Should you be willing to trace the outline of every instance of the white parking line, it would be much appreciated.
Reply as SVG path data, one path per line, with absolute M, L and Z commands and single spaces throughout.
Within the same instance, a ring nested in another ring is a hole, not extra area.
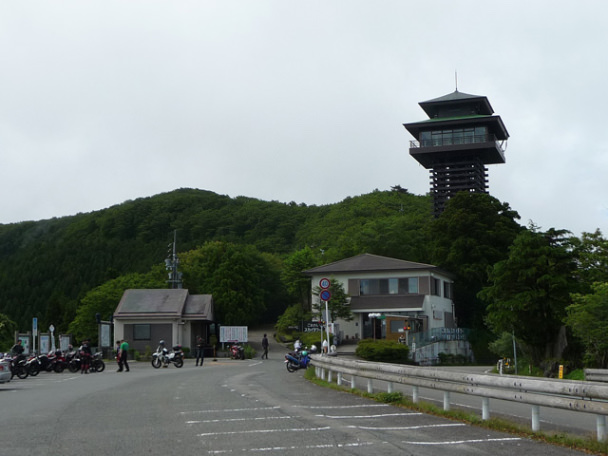
M 495 442 L 516 441 L 523 440 L 520 438 L 514 437 L 512 438 L 498 438 L 478 439 L 462 440 L 440 441 L 431 441 L 427 442 L 413 441 L 402 441 L 402 443 L 414 445 L 429 445 L 450 445 L 459 444 L 482 443 Z
M 409 426 L 395 427 L 382 427 L 360 426 L 346 426 L 349 428 L 365 430 L 375 430 L 373 431 L 382 430 L 410 430 L 431 428 L 454 427 L 467 426 L 463 423 L 452 423 L 448 424 L 444 424 L 422 425 Z
M 355 418 L 353 419 L 376 418 L 388 417 L 401 416 L 419 416 L 423 413 L 415 412 L 411 412 L 409 413 L 394 413 L 388 414 L 366 415 L 345 415 L 341 416 L 321 415 L 314 415 L 320 417 L 331 419 L 348 419 Z
M 311 432 L 330 430 L 330 427 L 321 427 L 319 428 L 302 428 L 280 429 L 252 430 L 242 431 L 215 432 L 211 433 L 206 433 L 198 434 L 199 437 L 214 436 L 243 434 L 262 433 L 292 432 Z
M 186 421 L 186 424 L 197 424 L 218 423 L 245 421 L 256 421 L 273 420 L 292 419 L 296 419 L 301 417 L 293 416 L 278 416 L 274 417 L 263 417 L 245 418 L 223 419 L 204 420 L 194 421 Z

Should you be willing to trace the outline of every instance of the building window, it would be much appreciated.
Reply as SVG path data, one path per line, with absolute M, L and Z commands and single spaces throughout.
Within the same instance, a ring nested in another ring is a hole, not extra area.
M 450 282 L 444 282 L 444 297 L 450 299 L 452 299 L 453 298 L 452 293 L 452 283 Z
M 134 325 L 133 326 L 133 339 L 136 340 L 151 340 L 151 331 L 150 324 L 136 324 Z
M 395 295 L 418 294 L 418 277 L 412 278 L 401 278 L 379 279 L 361 279 L 359 282 L 359 295 Z
M 459 129 L 442 130 L 432 131 L 424 131 L 420 133 L 420 143 L 422 147 L 441 146 L 456 144 L 462 144 L 481 143 L 489 140 L 487 126 L 478 126 Z
M 436 278 L 431 277 L 430 283 L 431 287 L 431 295 L 440 296 L 441 296 L 441 280 Z
M 399 294 L 399 279 L 393 278 L 389 279 L 388 280 L 388 288 L 389 294 L 394 295 Z

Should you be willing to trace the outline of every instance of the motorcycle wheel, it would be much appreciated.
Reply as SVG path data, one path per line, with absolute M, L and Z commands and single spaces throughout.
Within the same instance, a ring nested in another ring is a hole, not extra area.
M 54 371 L 57 373 L 62 373 L 65 368 L 66 367 L 62 364 L 58 363 L 54 365 Z
M 16 370 L 16 376 L 17 374 L 18 378 L 23 379 L 27 378 L 29 374 L 28 373 L 27 369 L 22 366 L 18 366 Z
M 162 363 L 161 362 L 160 358 L 156 357 L 152 359 L 151 363 L 154 368 L 160 368 Z
M 181 359 L 179 359 L 174 362 L 175 366 L 175 367 L 180 368 L 184 365 L 183 359 L 179 358 Z
M 76 362 L 72 361 L 70 361 L 69 365 L 68 363 L 68 368 L 71 373 L 75 373 L 79 370 L 79 366 Z
M 39 373 L 41 368 L 39 364 L 35 363 L 37 364 L 31 364 L 29 367 L 29 375 L 33 376 L 37 376 Z
M 287 362 L 286 365 L 287 370 L 290 372 L 295 372 L 298 368 L 293 363 L 289 362 Z
M 105 369 L 105 364 L 103 360 L 95 360 L 92 365 L 96 372 L 103 372 Z

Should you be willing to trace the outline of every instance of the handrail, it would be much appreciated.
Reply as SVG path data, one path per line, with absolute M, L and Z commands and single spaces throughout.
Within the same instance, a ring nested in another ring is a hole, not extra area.
M 598 441 L 604 441 L 606 437 L 606 417 L 608 413 L 608 385 L 593 382 L 543 379 L 517 376 L 507 376 L 461 373 L 433 368 L 400 365 L 345 359 L 316 355 L 312 355 L 312 364 L 320 370 L 321 378 L 325 378 L 326 369 L 331 380 L 332 373 L 337 373 L 340 385 L 343 374 L 352 376 L 350 385 L 354 388 L 356 377 L 368 378 L 368 392 L 372 392 L 371 379 L 389 382 L 389 392 L 392 392 L 392 384 L 396 383 L 414 386 L 414 402 L 417 402 L 418 393 L 417 388 L 422 387 L 444 391 L 444 409 L 449 410 L 449 392 L 453 392 L 477 396 L 484 398 L 482 413 L 483 419 L 489 419 L 489 398 L 505 400 L 528 404 L 532 406 L 532 429 L 537 432 L 540 428 L 539 406 L 596 414 L 597 432 Z

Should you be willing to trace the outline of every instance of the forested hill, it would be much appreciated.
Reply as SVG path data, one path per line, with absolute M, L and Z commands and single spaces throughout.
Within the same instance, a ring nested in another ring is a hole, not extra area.
M 178 252 L 186 252 L 214 240 L 255 246 L 258 250 L 282 258 L 306 246 L 324 251 L 324 260 L 330 261 L 365 252 L 424 262 L 428 261 L 422 240 L 422 228 L 431 220 L 430 197 L 413 195 L 404 190 L 376 191 L 326 206 L 309 206 L 293 203 L 270 202 L 244 197 L 231 198 L 208 191 L 181 188 L 172 192 L 126 202 L 100 211 L 47 220 L 0 225 L 0 312 L 16 322 L 20 329 L 31 327 L 31 318 L 36 315 L 43 325 L 51 321 L 63 331 L 75 315 L 80 301 L 88 291 L 111 279 L 132 272 L 146 272 L 165 260 L 176 229 Z

